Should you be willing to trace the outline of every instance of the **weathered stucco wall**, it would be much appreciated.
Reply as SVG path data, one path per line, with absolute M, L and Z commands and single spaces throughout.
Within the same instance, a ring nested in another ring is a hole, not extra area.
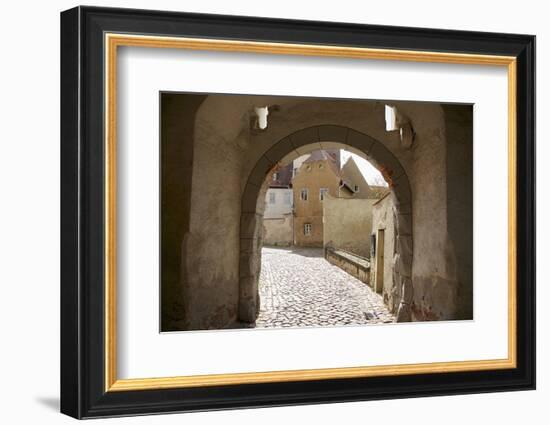
M 282 188 L 268 188 L 266 193 L 265 204 L 264 218 L 282 218 L 286 214 L 291 214 L 293 209 L 293 193 L 292 189 Z M 275 202 L 270 202 L 271 198 Z
M 186 266 L 189 291 L 186 298 L 186 329 L 220 328 L 236 321 L 238 309 L 239 273 L 240 190 L 241 154 L 231 142 L 247 124 L 239 111 L 222 108 L 214 112 L 218 123 L 225 131 L 221 131 L 211 125 L 212 114 L 205 116 L 199 112 L 195 121 L 195 139 L 191 196 L 190 230 L 183 241 L 183 262 Z
M 199 95 L 180 96 L 164 94 L 161 98 L 161 206 L 160 258 L 161 300 L 161 329 L 166 330 L 178 330 L 186 327 L 185 318 L 188 314 L 187 308 L 190 285 L 188 275 L 187 264 L 182 260 L 185 256 L 183 239 L 188 238 L 190 230 L 191 208 L 191 186 L 193 166 L 195 116 L 198 109 L 207 96 Z
M 198 100 L 193 108 L 189 106 L 189 95 L 179 95 L 186 99 L 163 119 L 163 126 L 173 129 L 170 141 L 163 140 L 170 155 L 163 156 L 163 164 L 174 176 L 163 190 L 163 208 L 169 208 L 168 225 L 162 224 L 162 251 L 170 251 L 170 279 L 162 277 L 163 323 L 171 329 L 191 329 L 230 326 L 237 319 L 253 321 L 258 308 L 257 283 L 260 267 L 259 249 L 262 244 L 262 217 L 265 200 L 265 176 L 277 162 L 285 163 L 315 149 L 344 148 L 367 157 L 377 166 L 390 183 L 396 208 L 397 250 L 401 253 L 394 267 L 404 294 L 401 319 L 408 320 L 410 309 L 414 320 L 455 318 L 467 300 L 468 274 L 458 266 L 468 255 L 469 243 L 457 229 L 461 226 L 460 212 L 448 212 L 449 190 L 455 190 L 460 181 L 460 162 L 466 157 L 447 153 L 447 139 L 455 138 L 465 141 L 456 145 L 458 151 L 466 149 L 468 138 L 451 129 L 456 119 L 464 119 L 463 114 L 452 115 L 438 104 L 397 102 L 393 103 L 410 123 L 415 132 L 413 146 L 403 146 L 399 131 L 386 132 L 383 102 L 259 96 L 217 95 Z M 255 106 L 270 106 L 267 130 L 251 129 Z M 454 185 L 446 181 L 447 170 L 453 170 L 452 175 L 458 179 Z M 181 150 L 191 142 L 192 156 Z
M 430 105 L 410 103 L 397 103 L 399 111 L 412 121 L 415 132 L 412 167 L 409 173 L 412 195 L 412 233 L 414 238 L 412 313 L 413 320 L 446 320 L 471 318 L 472 294 L 472 274 L 468 272 L 472 264 L 472 246 L 471 241 L 473 204 L 472 199 L 472 107 L 468 105 Z M 453 221 L 452 232 L 449 232 L 449 220 Z M 398 237 L 396 243 L 409 243 Z M 460 283 L 457 272 L 461 274 L 464 283 Z M 408 229 L 403 229 L 406 235 Z
M 378 270 L 378 264 L 375 258 L 371 258 L 371 286 L 373 286 L 378 273 L 383 273 L 383 282 L 382 293 L 384 301 L 392 313 L 396 313 L 400 303 L 402 295 L 398 279 L 394 278 L 394 268 L 397 261 L 395 254 L 395 241 L 396 237 L 394 216 L 395 212 L 395 208 L 391 196 L 387 196 L 375 202 L 372 208 L 372 226 L 371 233 L 378 237 L 378 230 L 384 230 L 384 265 L 383 270 Z M 380 245 L 378 242 L 377 246 L 379 249 Z
M 291 246 L 293 243 L 293 218 L 291 213 L 283 218 L 263 218 L 263 244 L 269 246 Z
M 448 241 L 447 245 L 448 273 L 449 278 L 454 282 L 456 302 L 452 319 L 473 319 L 473 313 L 473 124 L 472 105 L 444 105 L 443 109 L 445 113 L 445 131 L 447 143 L 447 154 L 446 158 L 447 172 L 447 229 Z
M 370 255 L 370 236 L 372 225 L 372 206 L 376 199 L 340 199 L 329 197 L 323 202 L 324 214 L 324 246 L 344 250 L 368 258 Z
M 320 214 L 319 216 L 298 217 L 294 217 L 294 244 L 300 247 L 321 248 L 323 245 L 323 218 Z M 305 234 L 305 224 L 311 224 L 311 230 L 309 234 Z

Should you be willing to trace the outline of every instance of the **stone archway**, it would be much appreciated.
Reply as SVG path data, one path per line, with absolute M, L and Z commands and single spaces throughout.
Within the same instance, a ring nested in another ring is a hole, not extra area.
M 267 189 L 266 176 L 275 165 L 289 161 L 312 150 L 312 146 L 316 149 L 328 149 L 336 144 L 365 157 L 378 168 L 391 188 L 395 208 L 394 212 L 396 235 L 396 253 L 394 257 L 394 278 L 400 289 L 401 299 L 397 314 L 397 321 L 410 321 L 413 296 L 412 269 L 413 249 L 412 220 L 412 199 L 409 179 L 403 167 L 394 155 L 379 141 L 368 135 L 348 127 L 335 125 L 317 125 L 299 130 L 283 138 L 263 154 L 249 174 L 241 199 L 239 274 L 239 320 L 251 323 L 255 321 L 259 310 L 259 300 L 258 287 L 260 268 L 262 243 L 261 234 L 265 193 Z

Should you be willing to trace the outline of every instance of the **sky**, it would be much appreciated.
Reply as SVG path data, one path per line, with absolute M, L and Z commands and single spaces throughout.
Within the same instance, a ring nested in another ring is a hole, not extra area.
M 350 157 L 354 157 L 353 158 L 362 174 L 368 184 L 373 185 L 382 185 L 387 186 L 387 184 L 384 180 L 380 172 L 372 165 L 366 160 L 358 155 L 345 150 L 341 150 L 341 161 L 342 167 Z

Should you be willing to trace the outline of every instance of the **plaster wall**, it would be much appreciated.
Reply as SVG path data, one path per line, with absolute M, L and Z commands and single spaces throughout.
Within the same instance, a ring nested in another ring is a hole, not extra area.
M 396 313 L 398 309 L 402 294 L 398 279 L 394 274 L 395 265 L 397 261 L 395 249 L 395 242 L 396 236 L 394 214 L 395 208 L 391 196 L 387 196 L 375 202 L 372 208 L 372 228 L 371 233 L 378 237 L 378 230 L 384 230 L 384 264 L 383 269 L 379 270 L 379 265 L 375 258 L 371 258 L 371 286 L 375 287 L 373 283 L 379 273 L 383 273 L 383 280 L 382 295 L 384 301 L 392 313 Z M 378 243 L 377 247 L 381 246 Z
M 293 206 L 293 198 L 292 189 L 280 188 L 269 188 L 266 193 L 265 204 L 264 218 L 283 218 L 285 214 L 291 214 Z M 271 197 L 274 197 L 274 201 L 272 204 L 270 201 Z
M 376 199 L 339 199 L 330 197 L 323 202 L 324 214 L 324 247 L 330 247 L 347 251 L 366 258 L 370 257 L 370 236 L 372 225 L 372 206 Z
M 443 108 L 445 112 L 445 126 L 447 145 L 447 155 L 446 159 L 447 171 L 447 229 L 448 241 L 447 245 L 448 273 L 449 278 L 456 283 L 454 295 L 456 299 L 454 319 L 473 319 L 473 313 L 473 121 L 472 106 L 452 105 L 445 105 Z
M 190 233 L 192 176 L 194 159 L 194 134 L 196 113 L 206 96 L 180 96 L 164 94 L 161 98 L 161 231 L 161 268 L 160 272 L 161 286 L 161 330 L 180 330 L 187 326 L 185 319 L 189 314 L 187 307 L 191 284 L 185 259 Z
M 293 218 L 291 214 L 289 214 L 281 218 L 263 218 L 263 244 L 269 246 L 291 246 L 293 243 Z
M 412 191 L 412 233 L 414 237 L 414 254 L 412 272 L 413 287 L 412 300 L 412 320 L 448 320 L 472 318 L 472 263 L 473 259 L 472 244 L 473 218 L 472 184 L 473 180 L 472 143 L 472 105 L 439 105 L 407 103 L 398 103 L 398 110 L 412 121 L 415 134 L 413 151 L 412 170 L 408 173 Z M 396 244 L 413 243 L 406 237 L 397 236 Z M 410 234 L 410 229 L 401 229 L 400 235 Z M 397 214 L 398 225 L 403 222 Z

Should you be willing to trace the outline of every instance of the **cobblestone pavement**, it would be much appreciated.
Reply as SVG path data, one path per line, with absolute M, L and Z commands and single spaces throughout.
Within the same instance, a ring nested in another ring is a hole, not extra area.
M 260 280 L 260 297 L 261 305 L 256 327 L 290 327 L 355 325 L 371 323 L 393 323 L 394 317 L 384 305 L 381 296 L 375 293 L 365 284 L 324 259 L 322 249 L 289 248 L 285 249 L 269 248 L 262 249 L 262 266 Z

